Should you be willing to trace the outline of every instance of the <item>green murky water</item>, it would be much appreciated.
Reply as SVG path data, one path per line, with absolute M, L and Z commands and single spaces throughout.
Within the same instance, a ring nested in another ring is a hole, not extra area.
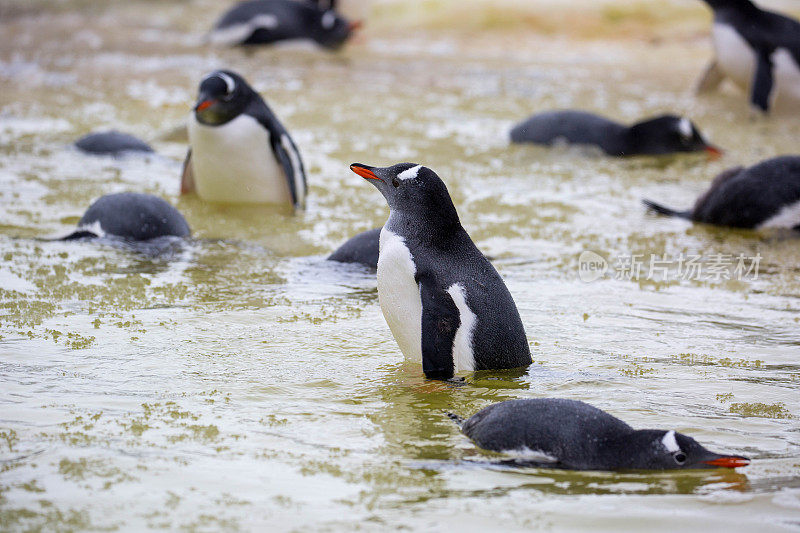
M 716 98 L 695 99 L 689 90 L 709 54 L 702 8 L 675 0 L 691 23 L 673 39 L 598 41 L 490 33 L 477 35 L 391 27 L 387 14 L 340 56 L 294 47 L 245 54 L 199 46 L 198 37 L 221 8 L 213 2 L 0 3 L 0 78 L 0 530 L 71 529 L 304 530 L 403 527 L 415 530 L 540 529 L 773 531 L 800 529 L 800 248 L 796 240 L 710 229 L 646 214 L 638 201 L 644 196 L 685 207 L 721 169 L 799 150 L 800 124 L 796 119 L 748 119 L 741 95 L 729 89 Z M 323 257 L 348 236 L 383 223 L 388 212 L 380 195 L 346 168 L 353 161 L 382 165 L 408 160 L 434 167 L 449 187 L 466 228 L 499 268 L 518 304 L 536 361 L 526 374 L 471 374 L 462 388 L 423 380 L 420 367 L 404 362 L 380 312 L 372 273 L 326 262 Z M 694 436 L 711 449 L 741 453 L 755 460 L 747 469 L 646 475 L 505 470 L 461 436 L 444 411 L 467 415 L 503 399 L 550 396 L 587 400 L 638 427 L 672 428 Z M 267 209 L 212 206 L 176 196 L 185 140 L 167 134 L 184 120 L 200 75 L 218 66 L 231 66 L 251 79 L 292 132 L 309 169 L 309 206 L 295 217 Z M 698 156 L 618 161 L 571 151 L 509 146 L 505 137 L 511 124 L 537 110 L 568 106 L 594 110 L 627 120 L 663 111 L 685 112 L 728 154 L 717 162 Z M 37 238 L 68 232 L 93 198 L 125 189 L 157 193 L 176 203 L 193 227 L 195 239 L 154 258 L 102 244 L 41 242 Z M 702 256 L 705 269 L 715 257 L 761 256 L 757 278 L 627 279 L 619 265 L 633 254 L 665 256 L 674 267 L 680 257 Z M 67 147 L 79 134 L 114 126 L 152 141 L 160 156 L 119 160 L 86 158 Z M 588 249 L 612 262 L 605 277 L 587 284 L 578 278 L 578 256 Z

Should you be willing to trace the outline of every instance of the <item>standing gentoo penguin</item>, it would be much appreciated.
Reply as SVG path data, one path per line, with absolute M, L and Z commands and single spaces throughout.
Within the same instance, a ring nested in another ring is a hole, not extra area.
M 359 22 L 350 23 L 335 12 L 332 6 L 325 6 L 325 2 L 302 2 L 291 0 L 251 0 L 238 3 L 222 16 L 209 36 L 209 42 L 232 46 L 241 45 L 245 46 L 269 44 L 284 40 L 301 39 L 311 39 L 325 48 L 334 49 L 341 47 L 354 31 L 360 26 Z
M 672 115 L 665 115 L 648 119 L 630 126 L 626 126 L 597 115 L 582 111 L 564 110 L 539 113 L 516 125 L 511 131 L 511 140 L 515 143 L 531 143 L 549 145 L 565 142 L 572 144 L 597 146 L 610 156 L 658 155 L 682 152 L 706 151 L 715 156 L 721 155 L 721 151 L 707 142 L 692 122 L 687 119 Z
M 242 77 L 232 71 L 220 70 L 207 75 L 200 83 L 198 99 L 190 119 L 188 128 L 190 147 L 184 166 L 181 188 L 182 193 L 195 191 L 202 199 L 215 202 L 291 204 L 296 207 L 303 206 L 307 189 L 304 167 L 297 148 L 289 134 L 260 96 L 252 89 Z
M 530 350 L 517 308 L 501 277 L 472 241 L 462 226 L 445 184 L 431 169 L 411 163 L 403 163 L 380 169 L 356 163 L 350 167 L 355 173 L 370 181 L 384 196 L 390 208 L 390 215 L 380 234 L 380 249 L 377 267 L 378 296 L 383 314 L 403 354 L 410 360 L 421 362 L 426 377 L 433 379 L 450 379 L 457 372 L 524 367 L 531 364 Z
M 126 192 L 106 195 L 93 202 L 79 221 L 77 229 L 69 235 L 60 240 L 112 236 L 134 241 L 144 241 L 165 236 L 185 237 L 190 235 L 190 229 L 185 219 L 178 210 L 161 198 L 148 194 Z
M 565 399 L 543 398 L 505 401 L 491 405 L 475 414 L 461 424 L 462 432 L 480 447 L 488 450 L 519 455 L 518 462 L 525 465 L 575 470 L 613 470 L 644 469 L 653 470 L 731 468 L 747 466 L 750 462 L 748 458 L 711 452 L 689 437 L 671 430 L 635 430 L 625 422 L 584 402 Z M 449 415 L 460 423 L 460 419 L 454 415 Z
M 800 156 L 783 156 L 764 161 L 749 168 L 737 167 L 724 171 L 714 179 L 710 188 L 698 198 L 693 208 L 683 211 L 677 211 L 648 200 L 643 200 L 646 206 L 661 214 L 684 218 L 697 222 L 741 228 L 757 229 L 774 228 L 790 228 L 800 231 Z
M 117 157 L 136 152 L 143 153 L 153 153 L 154 151 L 147 143 L 131 135 L 113 130 L 103 132 L 96 132 L 88 134 L 82 137 L 75 142 L 75 146 L 80 150 L 86 153 L 96 155 L 109 155 Z
M 780 14 L 760 9 L 749 0 L 704 0 L 714 11 L 712 34 L 716 56 L 707 69 L 698 85 L 698 93 L 715 89 L 726 76 L 740 87 L 750 91 L 750 102 L 753 107 L 765 112 L 769 110 L 771 106 L 800 109 L 800 22 Z

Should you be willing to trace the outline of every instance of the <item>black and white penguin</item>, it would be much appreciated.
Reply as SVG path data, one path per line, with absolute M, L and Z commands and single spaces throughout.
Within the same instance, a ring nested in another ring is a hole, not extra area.
M 750 102 L 753 107 L 766 113 L 773 106 L 800 111 L 800 22 L 780 14 L 760 9 L 749 0 L 703 0 L 712 8 L 714 15 L 712 31 L 715 56 L 698 84 L 698 93 L 715 89 L 725 78 L 729 78 L 741 88 L 750 92 Z
M 376 271 L 379 254 L 379 241 L 382 228 L 375 228 L 358 234 L 348 240 L 329 256 L 328 260 L 344 263 L 353 263 L 360 264 Z
M 748 168 L 738 167 L 724 171 L 714 179 L 710 188 L 698 198 L 693 208 L 683 211 L 674 210 L 649 200 L 643 200 L 645 205 L 660 214 L 685 218 L 696 222 L 747 229 L 789 228 L 800 231 L 800 156 L 783 156 L 767 160 Z
M 597 146 L 610 156 L 659 155 L 681 152 L 705 151 L 714 156 L 719 156 L 722 151 L 708 143 L 690 120 L 672 115 L 665 115 L 652 118 L 627 126 L 588 112 L 569 110 L 543 112 L 534 115 L 513 127 L 510 134 L 512 142 L 551 145 L 563 142 L 570 144 Z
M 343 18 L 324 2 L 302 2 L 291 0 L 249 0 L 237 4 L 222 16 L 209 36 L 209 41 L 213 43 L 232 46 L 241 45 L 245 46 L 271 44 L 279 41 L 299 39 L 309 39 L 328 49 L 336 49 L 342 46 L 345 42 L 360 25 L 360 22 L 350 22 Z
M 131 135 L 112 130 L 111 131 L 90 133 L 82 137 L 75 142 L 75 147 L 86 153 L 94 155 L 99 155 L 122 156 L 131 153 L 153 153 L 154 151 L 147 143 Z
M 110 236 L 135 241 L 144 241 L 165 236 L 184 237 L 190 236 L 190 229 L 185 219 L 178 210 L 161 198 L 148 194 L 125 192 L 106 195 L 93 202 L 79 221 L 76 230 L 60 240 L 69 240 Z
M 746 457 L 714 453 L 706 449 L 692 438 L 672 430 L 635 430 L 625 422 L 584 402 L 565 399 L 543 398 L 504 401 L 485 408 L 463 422 L 456 415 L 449 415 L 460 423 L 462 432 L 481 448 L 514 455 L 517 463 L 522 465 L 575 470 L 617 470 L 640 469 L 654 470 L 732 468 L 747 466 L 750 461 Z
M 499 274 L 472 241 L 462 226 L 445 184 L 431 169 L 416 164 L 402 163 L 390 167 L 378 168 L 353 163 L 350 168 L 357 174 L 371 182 L 383 194 L 390 208 L 390 216 L 381 231 L 377 275 L 378 295 L 383 314 L 402 352 L 407 359 L 421 363 L 426 377 L 433 379 L 450 379 L 455 373 L 479 370 L 516 368 L 530 365 L 532 361 L 524 328 L 514 301 Z
M 305 173 L 300 153 L 291 137 L 258 93 L 254 91 L 242 77 L 232 71 L 218 70 L 204 77 L 199 86 L 199 96 L 189 121 L 188 131 L 190 146 L 184 166 L 181 188 L 182 193 L 194 191 L 203 199 L 212 202 L 282 204 L 299 207 L 304 204 L 307 189 Z

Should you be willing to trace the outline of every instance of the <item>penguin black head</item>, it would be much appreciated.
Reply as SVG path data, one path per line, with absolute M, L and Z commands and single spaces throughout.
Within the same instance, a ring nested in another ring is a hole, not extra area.
M 200 83 L 197 102 L 193 109 L 198 122 L 206 125 L 215 126 L 224 124 L 235 118 L 245 110 L 256 93 L 240 75 L 228 70 L 217 70 L 204 77 Z
M 320 10 L 319 17 L 314 23 L 312 30 L 312 38 L 321 45 L 328 48 L 335 49 L 341 47 L 354 31 L 358 29 L 361 25 L 361 21 L 350 22 L 336 13 L 333 9 Z
M 707 151 L 712 157 L 717 157 L 723 154 L 721 150 L 707 142 L 694 124 L 688 119 L 672 115 L 664 115 L 635 124 L 630 129 L 632 140 L 640 153 L 655 155 L 682 152 Z
M 755 8 L 755 5 L 749 0 L 704 0 L 712 9 L 731 8 L 747 10 L 750 9 Z
M 354 162 L 350 167 L 353 172 L 366 179 L 378 189 L 386 200 L 392 212 L 397 212 L 410 217 L 436 221 L 440 228 L 459 223 L 458 215 L 444 183 L 434 171 L 421 165 L 412 163 L 401 163 L 388 167 L 372 167 Z
M 639 430 L 624 439 L 625 450 L 615 450 L 625 458 L 625 464 L 621 465 L 622 468 L 663 470 L 678 469 L 705 469 L 722 467 L 733 468 L 747 466 L 750 461 L 746 457 L 717 454 L 706 449 L 694 439 L 674 431 L 652 430 Z

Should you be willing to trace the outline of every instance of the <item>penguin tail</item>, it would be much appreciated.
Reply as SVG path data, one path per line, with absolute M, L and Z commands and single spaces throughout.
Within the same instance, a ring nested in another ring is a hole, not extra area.
M 455 414 L 448 412 L 444 413 L 452 420 L 461 428 L 464 422 L 463 418 Z
M 54 240 L 69 241 L 88 238 L 97 238 L 98 236 L 97 234 L 91 231 L 79 229 L 63 237 Z
M 678 211 L 649 200 L 643 198 L 642 203 L 648 208 L 661 215 L 689 219 L 691 218 L 691 211 Z

